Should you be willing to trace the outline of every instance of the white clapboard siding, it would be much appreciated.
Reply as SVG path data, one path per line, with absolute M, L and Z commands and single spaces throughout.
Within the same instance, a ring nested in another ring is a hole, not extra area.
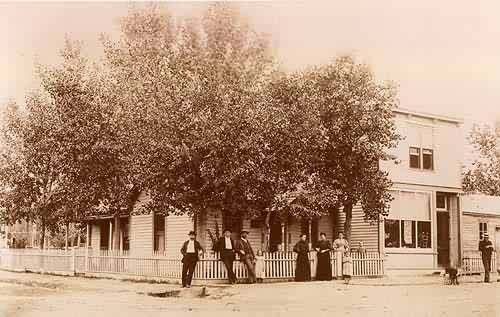
M 462 218 L 463 228 L 462 232 L 463 246 L 464 251 L 478 251 L 479 235 L 479 223 L 483 222 L 487 223 L 488 231 L 491 240 L 495 244 L 495 228 L 500 226 L 500 218 L 493 216 L 481 215 L 477 215 L 469 213 L 464 213 Z
M 151 199 L 149 195 L 146 191 L 141 192 L 134 205 L 132 215 L 130 219 L 129 233 L 130 237 L 130 251 L 133 256 L 150 256 L 153 252 L 154 241 L 153 230 L 153 214 L 140 214 L 144 207 Z
M 264 230 L 265 230 L 263 225 L 259 228 L 251 228 L 251 220 L 245 217 L 243 220 L 243 225 L 242 229 L 245 230 L 249 231 L 248 237 L 247 238 L 253 249 L 256 253 L 259 250 L 263 251 L 262 248 L 263 248 L 262 243 L 262 234 Z
M 153 218 L 151 214 L 147 215 L 132 215 L 130 225 L 130 233 L 131 237 L 130 242 L 130 251 L 132 255 L 137 256 L 147 256 L 152 254 L 153 250 Z
M 301 232 L 301 224 L 300 219 L 293 218 L 292 217 L 287 225 L 287 231 L 288 247 L 287 246 L 288 251 L 292 251 L 295 244 L 299 241 Z
M 96 223 L 94 223 L 90 226 L 92 226 L 91 233 L 91 247 L 96 250 L 100 250 L 100 226 Z
M 357 248 L 360 241 L 362 241 L 367 251 L 374 252 L 378 251 L 379 245 L 379 240 L 378 223 L 371 224 L 370 222 L 365 221 L 364 216 L 364 212 L 361 207 L 361 205 L 357 205 L 353 207 L 353 212 L 351 234 L 351 239 L 350 244 L 353 249 Z M 339 213 L 339 220 L 340 220 L 337 224 L 337 230 L 343 232 L 343 228 L 345 220 L 345 215 L 341 210 Z
M 188 235 L 189 231 L 193 230 L 194 226 L 194 222 L 189 216 L 185 215 L 180 216 L 174 215 L 168 215 L 166 218 L 166 249 L 165 251 L 167 256 L 176 258 L 180 257 L 180 250 L 184 242 L 188 239 Z
M 413 116 L 410 118 L 404 114 L 398 113 L 395 118 L 397 132 L 406 137 L 399 142 L 397 147 L 389 152 L 396 156 L 401 163 L 397 164 L 391 161 L 381 161 L 380 164 L 381 169 L 387 171 L 392 181 L 396 182 L 436 186 L 442 186 L 454 188 L 461 188 L 461 178 L 462 158 L 464 157 L 465 139 L 463 131 L 456 122 L 445 121 L 438 118 L 425 118 L 417 116 Z M 429 148 L 433 150 L 434 158 L 434 171 L 431 173 L 422 173 L 419 169 L 409 169 L 409 147 Z M 456 142 L 450 142 L 451 139 L 456 140 Z

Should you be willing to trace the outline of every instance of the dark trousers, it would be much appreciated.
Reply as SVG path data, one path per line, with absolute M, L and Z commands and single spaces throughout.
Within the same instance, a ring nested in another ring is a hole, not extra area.
M 182 286 L 192 285 L 191 284 L 193 275 L 195 267 L 197 262 L 196 259 L 196 255 L 192 256 L 188 255 L 186 255 L 183 261 L 182 276 Z
M 491 262 L 491 258 L 487 257 L 483 257 L 482 259 L 485 272 L 484 282 L 489 282 L 490 280 Z
M 226 257 L 228 258 L 223 258 L 222 261 L 224 264 L 227 270 L 229 283 L 233 283 L 236 282 L 236 276 L 233 269 L 233 265 L 234 259 L 230 257 Z
M 245 265 L 247 267 L 248 273 L 248 278 L 250 283 L 255 283 L 256 281 L 256 276 L 254 264 L 253 265 L 252 260 L 247 257 L 245 257 L 242 261 Z

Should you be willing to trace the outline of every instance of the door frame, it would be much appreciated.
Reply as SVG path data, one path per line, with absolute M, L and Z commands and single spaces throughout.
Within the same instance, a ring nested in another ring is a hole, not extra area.
M 449 211 L 441 210 L 436 210 L 436 245 L 437 259 L 437 263 L 438 267 L 446 267 L 450 265 L 450 261 L 451 235 L 451 221 L 450 213 Z M 440 225 L 439 219 L 441 218 L 440 215 L 444 216 L 445 215 L 446 215 L 448 228 L 447 237 L 447 256 L 446 263 L 444 264 L 439 262 L 442 257 L 441 255 L 440 257 L 440 249 L 439 230 L 440 228 L 439 223 Z

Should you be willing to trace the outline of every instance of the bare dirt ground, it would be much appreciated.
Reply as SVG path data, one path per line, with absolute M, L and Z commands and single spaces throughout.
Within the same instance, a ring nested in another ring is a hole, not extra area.
M 330 316 L 500 316 L 500 283 L 483 284 L 479 283 L 463 283 L 459 286 L 443 285 L 440 278 L 409 280 L 403 285 L 385 286 L 376 281 L 353 281 L 353 285 L 345 285 L 340 282 L 280 283 L 271 284 L 239 285 L 228 287 L 207 287 L 208 296 L 200 298 L 201 286 L 183 290 L 174 285 L 140 283 L 111 280 L 53 276 L 23 273 L 0 272 L 0 316 L 37 316 L 66 317 L 89 316 L 93 317 L 158 316 Z M 178 297 L 149 297 L 147 293 L 159 293 L 167 291 Z

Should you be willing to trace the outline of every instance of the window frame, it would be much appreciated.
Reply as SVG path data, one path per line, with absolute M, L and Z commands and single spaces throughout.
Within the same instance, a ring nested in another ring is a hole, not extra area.
M 431 149 L 426 148 L 422 148 L 421 150 L 422 162 L 422 169 L 428 171 L 433 171 L 434 169 L 434 151 Z M 424 154 L 425 151 L 430 151 L 430 157 L 431 158 L 430 163 L 430 168 L 425 168 L 424 163 L 424 155 L 429 155 L 429 154 Z
M 421 148 L 417 147 L 414 147 L 410 146 L 409 149 L 409 167 L 413 169 L 418 169 L 420 170 L 422 166 L 421 157 Z M 418 166 L 416 167 L 412 166 L 412 157 L 415 157 L 415 155 L 418 159 Z M 415 150 L 417 150 L 417 154 L 412 154 L 412 149 Z
M 447 196 L 443 193 L 436 193 L 436 210 L 447 211 L 448 211 L 447 198 Z M 438 206 L 438 196 L 443 196 L 444 198 L 444 208 Z
M 421 220 L 397 219 L 385 218 L 384 221 L 384 239 L 385 239 L 386 228 L 385 227 L 385 220 L 393 221 L 397 221 L 398 233 L 399 233 L 398 242 L 396 247 L 387 246 L 384 240 L 384 248 L 391 250 L 425 250 L 427 251 L 432 250 L 433 246 L 432 239 L 432 220 Z M 428 247 L 420 247 L 419 242 L 420 235 L 419 234 L 419 223 L 428 223 L 429 225 Z M 412 242 L 415 246 L 408 247 L 403 245 L 403 238 L 404 232 L 403 225 L 404 221 L 410 221 L 412 228 Z
M 409 149 L 409 160 L 408 165 L 410 169 L 424 171 L 434 171 L 435 169 L 435 163 L 434 159 L 435 155 L 434 149 L 428 148 L 424 148 L 416 146 L 410 146 Z M 425 154 L 426 155 L 430 155 L 431 159 L 430 164 L 431 162 L 431 167 L 429 168 L 424 168 L 424 155 L 424 151 L 430 151 L 430 154 Z M 418 155 L 418 167 L 412 166 L 412 157 L 417 157 Z M 412 150 L 416 150 L 418 154 L 412 154 Z

